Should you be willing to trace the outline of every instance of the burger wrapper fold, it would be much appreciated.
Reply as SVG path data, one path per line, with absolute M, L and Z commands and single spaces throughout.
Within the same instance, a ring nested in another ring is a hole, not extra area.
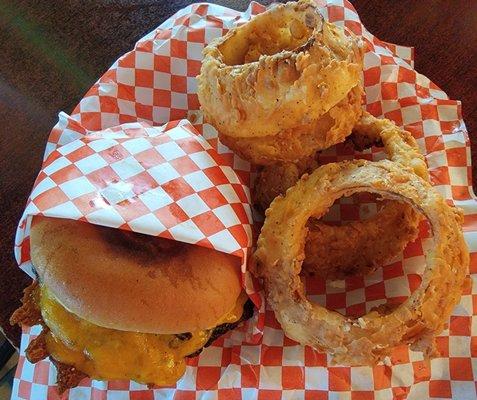
M 181 241 L 211 248 L 241 257 L 243 284 L 259 311 L 251 322 L 218 340 L 197 358 L 189 360 L 185 376 L 172 388 L 148 389 L 143 385 L 127 381 L 84 381 L 67 394 L 68 398 L 188 398 L 196 392 L 198 398 L 356 398 L 376 399 L 399 398 L 445 398 L 474 399 L 476 395 L 477 358 L 477 285 L 471 285 L 450 318 L 449 328 L 436 339 L 441 356 L 427 363 L 421 355 L 400 347 L 385 364 L 372 367 L 331 366 L 325 355 L 299 345 L 285 337 L 271 311 L 265 309 L 259 286 L 251 277 L 245 262 L 251 247 L 253 223 L 250 198 L 251 166 L 218 142 L 217 130 L 202 122 L 196 91 L 203 49 L 206 44 L 266 9 L 254 1 L 244 13 L 207 3 L 194 4 L 181 10 L 135 44 L 135 48 L 118 59 L 85 95 L 70 116 L 62 112 L 48 139 L 42 167 L 30 196 L 16 234 L 15 255 L 21 268 L 33 276 L 29 252 L 29 229 L 33 215 L 72 219 Z M 391 119 L 412 133 L 426 157 L 433 183 L 448 201 L 463 209 L 465 215 L 464 232 L 471 254 L 471 278 L 476 280 L 477 228 L 477 203 L 471 187 L 469 139 L 462 119 L 460 102 L 452 100 L 427 78 L 414 71 L 414 50 L 381 41 L 366 30 L 349 1 L 317 2 L 325 18 L 362 36 L 367 46 L 364 72 L 365 108 L 373 114 Z M 424 254 L 430 247 L 430 233 L 423 228 L 419 239 L 406 248 L 401 259 L 367 277 L 325 284 L 317 280 L 307 282 L 307 293 L 318 302 L 349 315 L 363 313 L 383 302 L 407 297 L 419 283 L 424 264 Z M 13 398 L 29 399 L 54 398 L 55 369 L 48 359 L 32 365 L 25 358 L 25 347 L 40 332 L 38 327 L 23 329 L 20 360 L 14 381 Z M 333 220 L 351 219 L 359 216 L 350 200 L 343 200 L 328 217 Z M 344 146 L 337 146 L 320 155 L 322 162 L 339 161 L 357 156 Z M 359 156 L 374 160 L 384 157 L 382 152 L 372 149 Z

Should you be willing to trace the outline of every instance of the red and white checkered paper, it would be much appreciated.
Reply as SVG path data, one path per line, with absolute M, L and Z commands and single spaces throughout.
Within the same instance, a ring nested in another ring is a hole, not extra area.
M 202 3 L 192 5 L 180 11 L 138 42 L 133 50 L 120 58 L 87 93 L 70 116 L 62 113 L 49 138 L 42 167 L 17 232 L 15 253 L 20 266 L 30 274 L 28 234 L 31 215 L 38 214 L 84 220 L 93 223 L 186 241 L 245 257 L 251 242 L 251 218 L 249 194 L 250 166 L 219 143 L 215 128 L 201 123 L 195 75 L 199 74 L 202 48 L 211 40 L 266 9 L 255 2 L 243 13 L 215 5 Z M 471 274 L 474 284 L 465 293 L 450 319 L 449 328 L 436 339 L 441 356 L 428 363 L 405 347 L 398 348 L 386 363 L 372 367 L 331 366 L 326 355 L 286 339 L 271 311 L 262 309 L 252 322 L 218 340 L 197 358 L 189 360 L 185 376 L 173 387 L 148 390 L 146 386 L 127 381 L 84 381 L 65 395 L 70 399 L 282 399 L 418 399 L 433 398 L 476 399 L 477 355 L 477 203 L 471 189 L 470 148 L 459 101 L 451 100 L 434 84 L 413 69 L 413 49 L 380 41 L 365 29 L 351 3 L 341 0 L 318 3 L 325 18 L 362 36 L 367 44 L 364 75 L 366 107 L 374 116 L 386 116 L 413 133 L 426 157 L 434 186 L 453 204 L 463 209 L 465 214 L 464 234 L 471 253 Z M 424 253 L 432 245 L 428 229 L 423 225 L 419 239 L 407 246 L 401 258 L 368 276 L 332 282 L 308 279 L 306 285 L 309 296 L 318 302 L 348 315 L 359 315 L 386 301 L 402 302 L 419 284 L 424 265 Z M 13 399 L 58 398 L 55 386 L 55 369 L 47 359 L 32 366 L 25 358 L 24 351 L 32 337 L 39 333 L 38 327 L 23 330 L 20 359 L 14 382 Z M 345 199 L 332 208 L 328 218 L 332 220 L 350 220 L 366 216 L 375 205 L 366 197 L 359 207 L 350 199 Z M 321 161 L 328 162 L 359 156 L 374 160 L 382 158 L 384 154 L 374 149 L 359 155 L 345 145 L 321 153 Z M 244 286 L 258 305 L 260 297 L 243 265 Z

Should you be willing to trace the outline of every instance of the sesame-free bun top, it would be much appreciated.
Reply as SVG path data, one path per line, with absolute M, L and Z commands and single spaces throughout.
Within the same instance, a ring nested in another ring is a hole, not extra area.
M 34 217 L 31 229 L 31 259 L 41 281 L 67 310 L 92 323 L 108 328 L 147 333 L 170 334 L 213 328 L 222 317 L 232 310 L 241 291 L 240 258 L 203 247 L 99 226 L 73 220 L 42 217 Z

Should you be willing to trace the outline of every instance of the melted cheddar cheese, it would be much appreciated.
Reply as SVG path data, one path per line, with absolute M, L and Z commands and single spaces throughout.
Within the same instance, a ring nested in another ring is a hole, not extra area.
M 130 379 L 142 383 L 160 385 L 173 385 L 185 373 L 185 357 L 195 352 L 204 346 L 210 337 L 212 330 L 206 330 L 191 332 L 192 336 L 188 339 L 182 340 L 171 334 L 154 334 L 123 331 L 100 327 L 80 318 L 63 307 L 46 288 L 42 287 L 40 304 L 44 321 L 50 329 L 46 337 L 47 350 L 55 359 L 66 364 L 72 365 L 92 378 L 104 380 L 115 379 Z M 233 310 L 223 317 L 216 325 L 238 321 L 243 313 L 243 306 L 247 297 L 243 292 L 239 297 Z

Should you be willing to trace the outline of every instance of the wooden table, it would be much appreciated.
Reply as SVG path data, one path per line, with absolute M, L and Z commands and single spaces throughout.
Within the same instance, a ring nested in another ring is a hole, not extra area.
M 153 0 L 71 0 L 67 2 L 56 0 L 8 0 L 0 3 L 0 123 L 2 134 L 0 138 L 0 203 L 2 235 L 0 250 L 0 325 L 14 344 L 19 345 L 19 329 L 9 327 L 8 317 L 19 304 L 22 289 L 29 283 L 29 278 L 17 268 L 12 252 L 15 229 L 40 166 L 44 146 L 50 130 L 57 120 L 59 110 L 70 112 L 88 88 L 119 56 L 130 49 L 138 39 L 176 11 L 193 1 L 173 0 L 165 2 Z M 354 4 L 366 27 L 378 37 L 387 41 L 416 47 L 416 69 L 427 76 L 447 92 L 450 97 L 462 100 L 465 120 L 473 141 L 474 187 L 477 174 L 477 89 L 477 4 L 472 0 L 422 0 L 418 2 L 407 0 L 382 2 L 377 0 L 355 0 Z M 216 3 L 244 11 L 248 4 L 248 0 L 221 0 Z

